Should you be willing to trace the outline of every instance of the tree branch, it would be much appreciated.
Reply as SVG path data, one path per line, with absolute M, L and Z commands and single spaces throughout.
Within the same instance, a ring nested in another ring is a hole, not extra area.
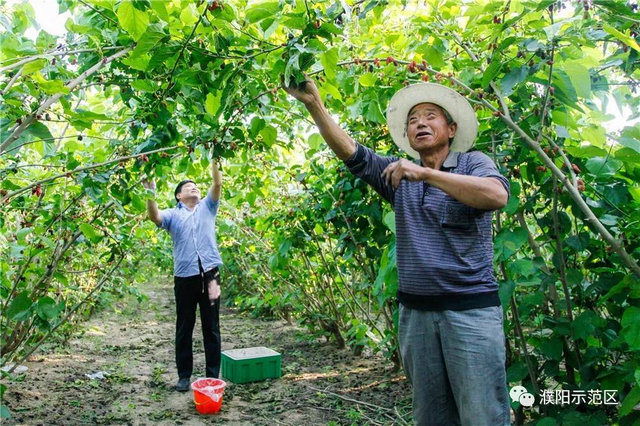
M 99 163 L 88 166 L 81 167 L 50 177 L 37 181 L 25 187 L 12 191 L 0 200 L 0 206 L 8 200 L 13 197 L 29 190 L 41 184 L 56 180 L 60 178 L 84 171 L 90 170 L 114 163 L 140 157 L 146 155 L 177 149 L 180 146 L 171 146 L 173 147 L 168 147 L 122 157 Z
M 12 134 L 4 140 L 0 146 L 0 154 L 3 154 L 7 149 L 26 129 L 31 123 L 35 121 L 37 116 L 59 100 L 65 93 L 58 93 L 51 96 L 41 104 L 35 112 L 33 112 L 23 119 L 21 123 L 17 128 L 13 130 Z M 75 79 L 66 84 L 67 90 L 72 91 L 81 82 L 101 68 L 106 64 L 119 58 L 125 55 L 132 50 L 134 46 L 130 46 L 100 61 L 92 67 L 88 69 Z

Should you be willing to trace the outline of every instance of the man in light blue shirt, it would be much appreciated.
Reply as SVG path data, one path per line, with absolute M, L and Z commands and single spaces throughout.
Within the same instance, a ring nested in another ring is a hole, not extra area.
M 216 241 L 216 232 L 215 221 L 219 204 L 222 177 L 215 160 L 212 166 L 212 175 L 213 183 L 204 199 L 200 199 L 200 191 L 192 180 L 181 181 L 176 188 L 174 194 L 177 203 L 176 207 L 160 211 L 155 200 L 147 200 L 147 217 L 158 226 L 168 231 L 173 241 L 174 273 L 174 289 L 177 312 L 175 345 L 177 370 L 179 378 L 176 389 L 183 392 L 189 390 L 191 376 L 193 368 L 192 337 L 197 305 L 199 305 L 203 334 L 207 377 L 219 377 L 221 342 L 219 329 L 220 277 L 219 268 L 222 263 Z M 146 189 L 155 191 L 154 181 L 144 182 Z

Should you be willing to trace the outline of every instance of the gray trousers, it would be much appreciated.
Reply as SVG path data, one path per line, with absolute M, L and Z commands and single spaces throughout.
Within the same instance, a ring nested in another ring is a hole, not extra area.
M 421 311 L 399 306 L 399 342 L 404 369 L 413 386 L 413 412 L 415 425 L 446 425 L 501 426 L 510 424 L 510 416 L 505 367 L 505 340 L 503 328 L 503 315 L 501 306 L 457 311 Z

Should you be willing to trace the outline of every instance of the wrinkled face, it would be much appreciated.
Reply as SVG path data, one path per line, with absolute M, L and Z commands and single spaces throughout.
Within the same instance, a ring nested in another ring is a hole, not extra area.
M 407 118 L 407 135 L 411 148 L 419 152 L 426 150 L 431 150 L 449 145 L 449 139 L 454 137 L 457 127 L 456 123 L 448 124 L 443 110 L 437 105 L 429 103 L 422 103 L 413 107 L 410 111 Z
M 187 199 L 194 198 L 199 201 L 200 197 L 200 192 L 196 185 L 192 182 L 188 182 L 182 186 L 180 192 L 176 195 L 179 201 L 186 201 Z

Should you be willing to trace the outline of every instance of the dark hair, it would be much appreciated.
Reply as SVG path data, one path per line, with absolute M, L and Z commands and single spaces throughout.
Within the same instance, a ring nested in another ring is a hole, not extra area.
M 194 183 L 195 185 L 195 182 L 191 180 L 182 180 L 177 186 L 174 192 L 174 196 L 177 202 L 178 200 L 177 195 L 181 190 L 184 185 L 188 183 Z

